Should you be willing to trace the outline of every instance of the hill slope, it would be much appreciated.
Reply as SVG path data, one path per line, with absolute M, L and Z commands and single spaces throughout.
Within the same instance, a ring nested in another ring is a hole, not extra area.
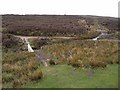
M 70 15 L 3 15 L 3 28 L 4 28 L 3 32 L 6 33 L 21 35 L 39 35 L 48 36 L 61 35 L 65 35 L 69 34 L 72 35 L 76 35 L 84 33 L 91 30 L 92 29 L 97 29 L 103 27 L 111 31 L 118 30 L 118 20 L 117 18 L 107 17 L 90 16 L 86 16 Z

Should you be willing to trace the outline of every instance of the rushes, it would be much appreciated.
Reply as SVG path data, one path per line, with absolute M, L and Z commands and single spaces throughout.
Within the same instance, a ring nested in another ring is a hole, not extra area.
M 56 44 L 55 44 L 42 48 L 47 51 L 45 52 L 50 52 L 51 57 L 56 58 L 57 58 L 58 62 L 66 63 L 67 61 L 67 64 L 72 65 L 74 67 L 92 67 L 94 68 L 101 67 L 103 68 L 107 66 L 107 64 L 119 63 L 118 60 L 118 52 L 119 50 L 118 49 L 118 45 L 117 41 L 107 41 L 109 40 L 99 41 L 83 40 L 74 40 L 71 42 L 59 44 L 60 43 Z
M 105 68 L 107 65 L 107 63 L 101 61 L 93 60 L 89 62 L 90 66 L 93 68 L 100 67 Z
M 31 81 L 35 81 L 41 79 L 43 76 L 43 72 L 42 74 L 41 70 L 37 69 L 39 70 L 34 71 L 34 72 L 29 74 L 29 78 Z
M 3 87 L 6 87 L 7 84 L 10 84 L 9 88 L 10 87 L 20 87 L 20 86 L 25 84 L 30 81 L 34 81 L 39 80 L 43 77 L 42 71 L 39 68 L 39 62 L 37 61 L 34 53 L 22 52 L 16 53 L 12 53 L 14 52 L 10 53 L 9 52 L 3 55 L 3 69 L 2 73 L 3 72 L 2 76 L 3 76 L 2 80 L 3 84 Z

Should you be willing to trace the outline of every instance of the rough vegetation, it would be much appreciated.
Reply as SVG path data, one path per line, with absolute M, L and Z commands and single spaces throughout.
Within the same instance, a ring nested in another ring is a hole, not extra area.
M 51 40 L 46 38 L 42 39 L 41 38 L 38 38 L 29 40 L 31 43 L 32 48 L 36 49 L 40 49 L 42 46 L 47 45 L 48 45 Z
M 40 64 L 37 60 L 34 53 L 22 52 L 6 52 L 8 53 L 3 53 L 3 59 L 2 68 L 3 66 L 2 74 L 2 78 L 3 88 L 13 88 L 20 87 L 22 85 L 27 83 L 28 82 L 33 81 L 37 81 L 41 79 L 42 79 L 43 75 L 42 71 L 39 68 Z
M 18 51 L 20 51 L 22 48 L 23 44 L 21 40 L 22 39 L 17 38 L 10 34 L 6 34 L 2 33 L 2 50 L 6 52 L 7 51 L 11 51 L 11 50 L 15 52 Z
M 74 40 L 71 42 L 65 42 L 60 44 L 56 44 L 55 42 L 55 44 L 43 47 L 44 50 L 50 54 L 53 59 L 52 60 L 50 63 L 54 61 L 54 62 L 59 63 L 66 63 L 73 66 L 73 67 L 90 68 L 102 67 L 103 68 L 107 66 L 107 64 L 110 64 L 119 63 L 118 58 L 119 51 L 120 51 L 118 47 L 118 42 L 116 41 L 103 40 L 102 42 L 102 40 L 98 41 L 86 40 Z
M 87 80 L 88 78 L 89 77 L 84 77 L 85 75 L 79 71 L 75 72 L 74 71 L 79 69 L 82 70 L 91 70 L 96 71 L 99 73 L 98 74 L 93 81 L 95 81 L 94 83 L 92 82 L 94 87 L 102 87 L 103 82 L 103 78 L 100 77 L 105 75 L 105 77 L 106 81 L 104 82 L 105 86 L 116 87 L 117 79 L 117 75 L 118 75 L 116 71 L 117 65 L 115 64 L 119 64 L 118 58 L 120 51 L 118 47 L 118 41 L 120 41 L 115 39 L 120 37 L 118 26 L 118 19 L 116 18 L 108 17 L 86 16 L 75 16 L 69 15 L 71 16 L 62 15 L 64 16 L 56 15 L 25 15 L 27 16 L 21 15 L 3 15 L 3 27 L 1 31 L 2 31 L 2 43 L 2 57 L 3 57 L 2 64 L 3 71 L 2 72 L 2 78 L 3 88 L 14 87 L 14 88 L 23 86 L 29 82 L 33 84 L 33 83 L 42 79 L 45 74 L 45 80 L 50 79 L 46 82 L 42 81 L 37 84 L 41 87 L 46 87 L 46 85 L 53 88 L 51 85 L 55 86 L 53 87 L 58 87 L 60 86 L 59 85 L 64 84 L 63 87 L 69 87 L 66 85 L 70 85 L 71 87 L 79 87 L 80 85 L 85 88 L 87 84 L 91 81 L 91 79 Z M 30 39 L 30 45 L 32 45 L 33 49 L 42 49 L 47 55 L 45 56 L 50 56 L 49 67 L 44 67 L 40 66 L 40 64 L 39 60 L 37 60 L 35 53 L 28 53 L 24 47 L 25 44 L 19 39 L 20 38 L 14 37 L 14 35 L 29 36 L 45 36 L 49 37 L 50 36 L 68 36 L 72 37 L 73 36 L 77 38 L 64 39 L 58 38 L 57 39 L 50 37 L 50 39 L 45 39 L 47 38 L 41 39 L 40 38 L 34 39 Z M 94 41 L 91 39 L 97 36 L 102 32 L 106 31 L 109 35 L 110 32 L 110 36 L 106 38 L 101 40 Z M 101 70 L 106 67 L 108 67 L 109 68 L 105 69 L 101 76 Z M 102 84 L 100 83 L 96 85 L 96 83 L 99 79 L 102 83 Z M 114 82 L 110 83 L 111 76 L 113 78 Z M 110 64 L 114 64 L 113 67 L 109 66 Z M 58 86 L 57 86 L 56 85 L 56 80 L 59 80 L 57 84 Z M 75 80 L 75 86 L 74 85 L 72 80 Z M 89 83 L 88 87 L 92 86 L 93 85 Z M 68 70 L 73 73 L 72 74 L 68 72 L 67 72 Z M 84 81 L 88 83 L 86 84 L 82 83 Z M 63 83 L 64 79 L 67 83 Z M 111 72 L 115 74 L 112 76 Z M 83 79 L 79 80 L 78 79 L 82 78 L 83 76 Z M 108 73 L 110 73 L 110 78 Z M 68 78 L 67 82 L 66 78 Z M 75 75 L 76 73 L 77 77 Z M 0 35 L 1 37 L 1 32 Z M 72 69 L 70 68 L 73 67 Z M 42 67 L 42 72 L 41 70 Z M 49 71 L 51 70 L 52 72 Z M 61 70 L 60 72 L 58 71 Z M 79 76 L 81 75 L 82 77 Z
M 103 28 L 112 31 L 118 31 L 118 20 L 117 18 L 107 17 L 88 16 L 82 16 L 62 15 L 64 16 L 58 15 L 24 15 L 3 15 L 3 33 L 7 33 L 19 35 L 27 35 L 32 36 L 30 35 L 43 36 L 76 36 L 76 35 L 78 36 L 82 34 L 86 34 L 89 31 Z

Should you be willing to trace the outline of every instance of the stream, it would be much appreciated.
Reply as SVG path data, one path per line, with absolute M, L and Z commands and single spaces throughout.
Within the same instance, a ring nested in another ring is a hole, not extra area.
M 94 38 L 91 39 L 95 41 L 97 40 L 101 38 L 101 37 L 105 37 L 111 35 L 106 32 L 101 32 L 101 34 Z
M 41 50 L 37 51 L 36 50 L 34 51 L 31 46 L 29 41 L 28 40 L 28 39 L 33 38 L 37 38 L 39 37 L 30 36 L 32 37 L 26 36 L 15 36 L 21 38 L 23 42 L 24 40 L 25 44 L 27 44 L 28 53 L 29 52 L 35 52 L 37 57 L 44 65 L 44 66 L 48 66 L 47 62 L 51 59 L 50 58 L 49 56 L 46 56 L 48 55 Z M 106 37 L 110 37 L 111 34 L 109 34 L 106 32 L 100 32 L 102 33 L 97 36 L 97 37 L 90 39 L 95 41 L 97 40 L 100 39 L 106 39 Z M 77 38 L 75 37 L 53 37 L 51 38 L 57 38 L 55 39 L 59 38 L 66 39 Z M 51 37 L 40 37 L 38 38 L 44 39 L 48 38 L 48 39 Z
M 34 51 L 31 46 L 27 38 L 22 39 L 24 40 L 27 45 L 28 49 L 28 52 L 34 52 Z

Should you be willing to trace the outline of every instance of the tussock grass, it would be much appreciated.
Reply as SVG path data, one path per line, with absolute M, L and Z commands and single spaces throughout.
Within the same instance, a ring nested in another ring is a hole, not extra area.
M 116 41 L 100 40 L 99 41 L 85 40 L 74 40 L 71 42 L 67 42 L 56 44 L 56 43 L 52 45 L 49 45 L 42 48 L 51 55 L 52 60 L 53 60 L 58 63 L 66 63 L 71 65 L 75 67 L 90 67 L 94 68 L 99 67 L 103 67 L 103 68 L 107 66 L 107 64 L 119 63 L 118 58 L 118 51 L 119 53 L 118 42 Z
M 13 52 L 6 52 L 8 53 L 4 53 L 3 56 L 3 69 L 2 73 L 3 72 L 2 76 L 3 76 L 2 80 L 3 86 L 3 88 L 20 87 L 22 85 L 28 83 L 26 82 L 34 81 L 42 79 L 43 75 L 41 70 L 37 68 L 39 68 L 39 63 L 36 58 L 34 53 L 22 52 L 15 53 Z

